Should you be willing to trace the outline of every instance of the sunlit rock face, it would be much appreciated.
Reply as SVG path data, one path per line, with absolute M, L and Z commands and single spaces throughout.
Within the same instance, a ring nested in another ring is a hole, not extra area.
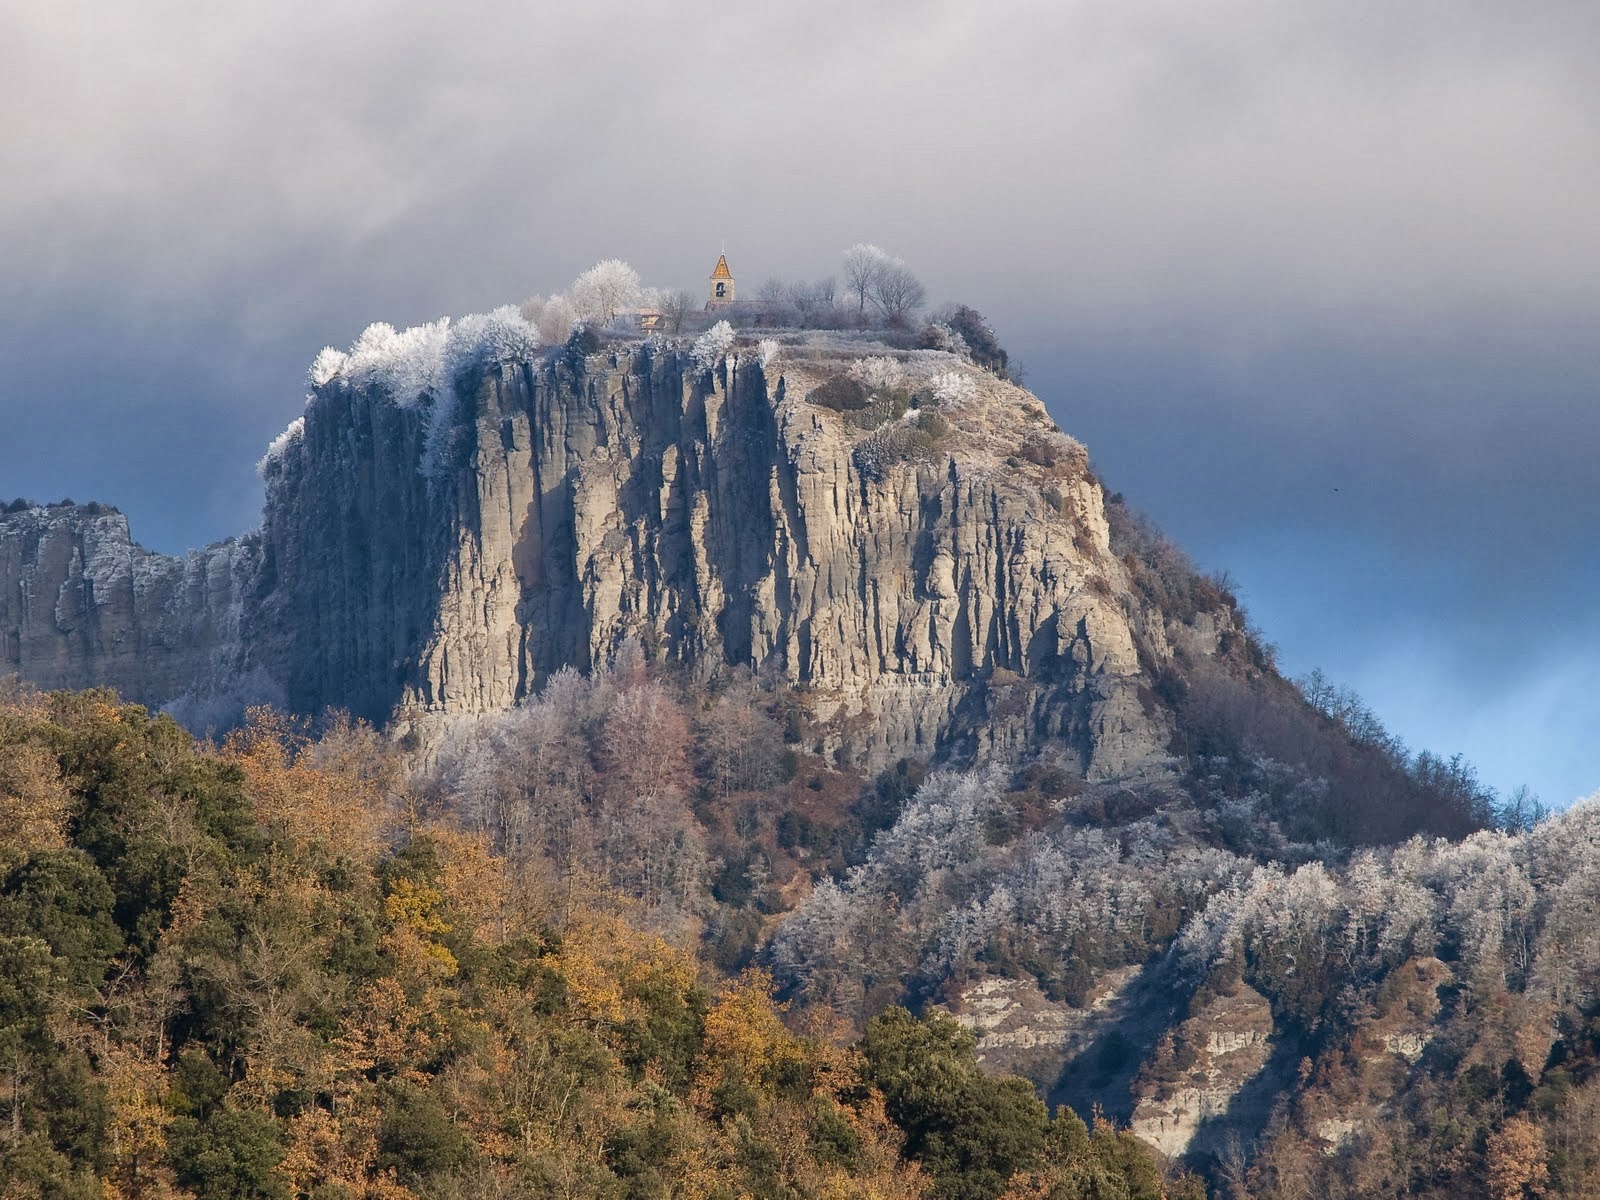
M 1274 1026 L 1270 1002 L 1247 984 L 1238 984 L 1230 994 L 1214 997 L 1197 1012 L 1171 1030 L 1161 1050 L 1145 1067 L 1130 1128 L 1138 1136 L 1171 1157 L 1198 1151 L 1217 1153 L 1224 1148 L 1231 1133 L 1235 1138 L 1264 1124 L 1272 1100 L 1288 1082 L 1277 1077 L 1253 1093 L 1247 1089 L 1268 1069 L 1274 1047 Z
M 563 665 L 586 670 L 630 642 L 695 674 L 740 664 L 803 687 L 840 760 L 872 765 L 907 756 L 1005 757 L 1049 743 L 1096 779 L 1140 771 L 1159 761 L 1170 730 L 1147 685 L 1172 654 L 1174 624 L 1148 609 L 1110 548 L 1102 494 L 1080 447 L 1055 429 L 1037 398 L 949 355 L 796 342 L 762 354 L 736 347 L 713 360 L 643 342 L 579 360 L 555 354 L 469 370 L 439 395 L 399 404 L 382 385 L 327 378 L 262 465 L 268 492 L 260 533 L 172 560 L 135 547 L 122 517 L 38 509 L 0 519 L 0 666 L 50 687 L 108 683 L 132 698 L 214 720 L 258 697 L 307 713 L 333 706 L 403 729 L 512 706 Z M 917 398 L 918 407 L 877 427 L 810 398 L 826 381 L 853 373 Z M 1184 654 L 1207 653 L 1221 631 L 1183 628 Z M 905 436 L 924 411 L 938 409 L 933 435 Z

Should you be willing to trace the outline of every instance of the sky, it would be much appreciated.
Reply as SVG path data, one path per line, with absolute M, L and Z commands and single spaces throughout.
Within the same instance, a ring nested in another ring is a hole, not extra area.
M 1502 792 L 1524 783 L 1558 807 L 1600 788 L 1600 356 L 1600 7 L 1587 0 L 1089 0 L 764 4 L 351 0 L 220 6 L 212 0 L 9 0 L 0 14 L 0 495 L 116 503 L 145 544 L 172 553 L 252 528 L 260 516 L 255 460 L 301 407 L 306 365 L 325 343 L 345 348 L 374 319 L 407 325 L 553 292 L 601 257 L 627 258 L 650 283 L 698 288 L 724 245 L 740 284 L 836 274 L 844 247 L 869 240 L 906 259 L 936 297 L 982 309 L 1061 425 L 1088 445 L 1100 474 L 1211 570 L 1225 570 L 1290 675 L 1316 668 L 1360 694 L 1412 748 L 1463 754 Z

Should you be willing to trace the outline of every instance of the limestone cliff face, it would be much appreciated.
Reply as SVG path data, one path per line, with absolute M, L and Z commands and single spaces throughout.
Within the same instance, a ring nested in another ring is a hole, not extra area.
M 0 665 L 45 688 L 116 687 L 129 698 L 153 704 L 167 703 L 186 693 L 194 697 L 236 685 L 244 614 L 257 574 L 256 543 L 250 539 L 230 541 L 176 558 L 154 554 L 133 543 L 125 516 L 99 506 L 65 505 L 6 514 L 0 520 Z
M 804 686 L 842 758 L 866 763 L 910 755 L 1009 753 L 1050 738 L 1094 778 L 1133 772 L 1159 757 L 1168 733 L 1133 641 L 1139 603 L 1110 548 L 1101 492 L 1076 445 L 1055 430 L 1037 399 L 945 354 L 901 353 L 893 367 L 913 386 L 942 391 L 943 436 L 907 445 L 892 424 L 874 433 L 807 399 L 821 383 L 852 368 L 852 356 L 795 342 L 762 367 L 755 352 L 731 352 L 708 370 L 685 352 L 639 344 L 577 362 L 555 356 L 475 370 L 442 399 L 398 406 L 380 389 L 332 379 L 310 397 L 301 433 L 283 439 L 266 462 L 267 500 L 260 535 L 173 560 L 134 547 L 121 517 L 10 516 L 0 526 L 2 667 L 52 686 L 106 682 L 155 704 L 241 677 L 304 712 L 335 705 L 400 727 L 510 707 L 560 667 L 590 668 L 632 637 L 651 653 L 701 672 L 742 664 Z

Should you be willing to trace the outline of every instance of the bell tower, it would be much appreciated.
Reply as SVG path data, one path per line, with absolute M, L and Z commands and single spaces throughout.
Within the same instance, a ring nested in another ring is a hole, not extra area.
M 735 280 L 729 268 L 725 254 L 721 254 L 709 279 L 709 292 L 707 307 L 711 308 L 731 305 L 735 299 Z

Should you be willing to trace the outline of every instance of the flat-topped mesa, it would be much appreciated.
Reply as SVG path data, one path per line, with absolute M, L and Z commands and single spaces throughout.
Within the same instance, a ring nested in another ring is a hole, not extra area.
M 457 381 L 458 408 L 447 432 L 432 404 L 394 405 L 380 388 L 329 380 L 310 399 L 303 428 L 269 462 L 263 558 L 274 576 L 265 623 L 280 636 L 290 704 L 304 710 L 335 702 L 374 719 L 485 712 L 507 708 L 564 665 L 587 669 L 633 638 L 655 655 L 706 673 L 723 664 L 745 665 L 806 687 L 817 716 L 834 719 L 847 757 L 874 762 L 947 750 L 1012 753 L 1044 738 L 1064 738 L 1090 775 L 1120 774 L 1159 754 L 1167 738 L 1160 714 L 1138 698 L 1144 677 L 1127 608 L 1127 575 L 1110 550 L 1102 496 L 1079 446 L 1058 432 L 1035 397 L 949 355 L 797 340 L 706 355 L 638 342 L 579 360 L 550 355 L 478 370 Z
M 652 341 L 613 344 L 602 353 L 527 352 L 467 365 L 448 384 L 400 395 L 382 379 L 332 364 L 320 373 L 304 414 L 262 460 L 268 494 L 259 538 L 214 549 L 182 575 L 207 581 L 133 598 L 125 624 L 143 629 L 155 607 L 211 631 L 184 656 L 152 643 L 126 659 L 87 653 L 70 629 L 47 630 L 30 609 L 26 654 L 3 614 L 7 666 L 51 684 L 109 683 L 146 702 L 199 702 L 236 677 L 306 713 L 335 706 L 403 730 L 510 707 L 562 667 L 592 668 L 629 642 L 701 676 L 742 665 L 801 686 L 841 760 L 876 766 L 903 756 L 1011 756 L 1049 743 L 1062 749 L 1088 777 L 1122 776 L 1160 761 L 1171 719 L 1150 688 L 1177 634 L 1189 655 L 1214 653 L 1220 625 L 1180 626 L 1152 610 L 1111 550 L 1102 494 L 1080 446 L 1058 431 L 1036 398 L 954 356 L 809 334 L 743 345 L 713 331 L 690 348 Z M 71 569 L 19 567 L 16 555 L 0 564 L 8 590 L 23 576 L 66 580 Z M 46 644 L 77 666 L 40 674 Z

